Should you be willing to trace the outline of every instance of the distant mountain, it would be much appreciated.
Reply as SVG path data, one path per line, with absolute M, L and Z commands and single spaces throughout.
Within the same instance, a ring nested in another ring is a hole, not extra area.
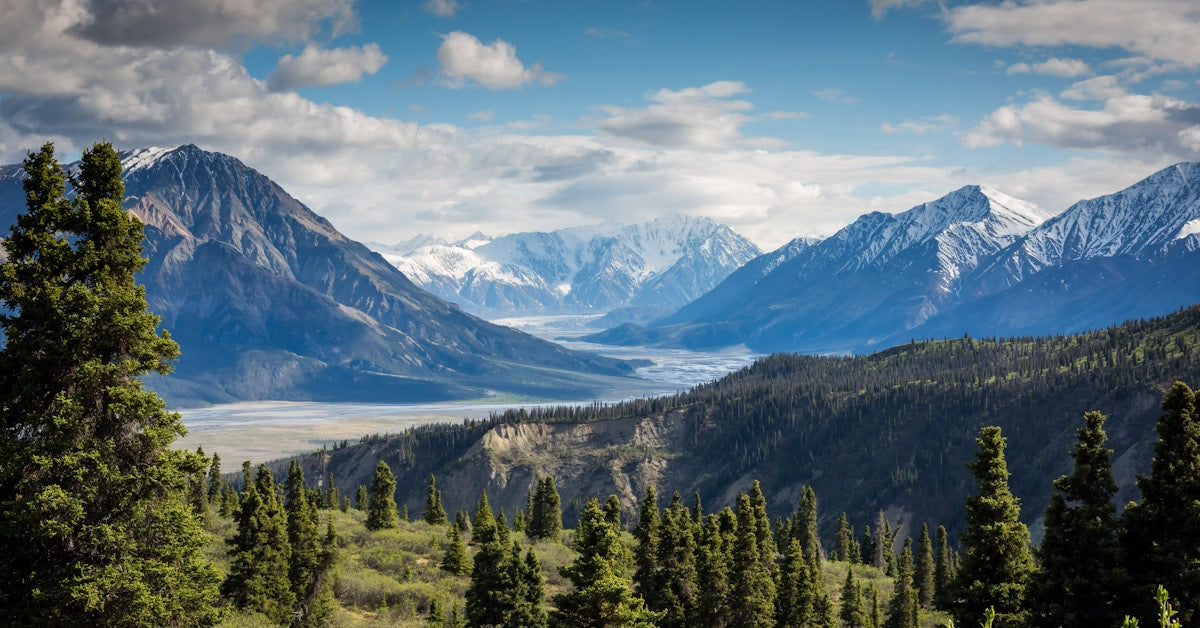
M 869 213 L 821 242 L 795 241 L 776 251 L 757 258 L 708 293 L 647 329 L 627 326 L 592 336 L 595 340 L 619 343 L 660 342 L 695 347 L 709 347 L 743 343 L 760 350 L 842 351 L 877 346 L 898 332 L 918 327 L 955 299 L 963 276 L 1049 217 L 1041 208 L 986 187 L 970 186 L 896 215 L 877 212 Z
M 215 402 L 256 399 L 293 399 L 407 401 L 481 397 L 501 392 L 532 396 L 590 395 L 599 384 L 598 375 L 624 375 L 630 368 L 622 362 L 570 350 L 474 317 L 415 286 L 383 258 L 345 236 L 266 177 L 232 157 L 188 145 L 172 149 L 143 149 L 122 153 L 128 208 L 146 224 L 145 250 L 150 262 L 139 278 L 146 284 L 149 305 L 183 348 L 175 375 L 150 382 L 175 403 Z M 9 225 L 24 208 L 20 166 L 0 168 L 0 224 Z
M 706 218 L 675 215 L 636 225 L 624 226 L 609 224 L 544 232 L 516 233 L 492 239 L 481 234 L 453 243 L 421 236 L 395 246 L 380 246 L 375 248 L 417 284 L 476 313 L 493 317 L 532 314 L 575 313 L 605 313 L 618 309 L 635 318 L 668 313 L 714 287 L 729 274 L 761 253 L 754 244 L 729 228 Z

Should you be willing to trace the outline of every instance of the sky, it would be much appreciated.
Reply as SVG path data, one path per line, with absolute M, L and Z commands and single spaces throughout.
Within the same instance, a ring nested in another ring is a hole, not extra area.
M 423 232 L 460 238 L 478 230 L 492 235 L 617 221 L 632 224 L 675 212 L 712 217 L 771 249 L 797 236 L 826 236 L 868 211 L 899 212 L 968 184 L 986 184 L 1057 214 L 1078 200 L 1114 192 L 1170 164 L 1200 159 L 1200 3 L 1196 0 L 841 0 L 835 1 L 469 0 L 0 0 L 0 163 L 14 163 L 48 140 L 67 161 L 98 140 L 124 148 L 189 144 L 230 154 L 270 177 L 353 239 L 394 244 Z

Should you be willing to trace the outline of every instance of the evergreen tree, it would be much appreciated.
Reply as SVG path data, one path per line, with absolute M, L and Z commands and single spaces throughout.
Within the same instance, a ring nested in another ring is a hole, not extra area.
M 481 545 L 497 538 L 499 534 L 487 495 L 486 490 L 482 490 L 473 516 L 472 535 L 472 542 L 476 543 Z
M 1177 618 L 1184 625 L 1194 624 L 1200 616 L 1200 416 L 1197 411 L 1196 394 L 1183 382 L 1176 382 L 1164 397 L 1162 405 L 1164 412 L 1157 421 L 1156 428 L 1159 437 L 1149 476 L 1139 476 L 1137 480 L 1141 501 L 1126 508 L 1124 517 L 1126 528 L 1125 543 L 1135 587 L 1133 594 L 1141 600 L 1152 599 L 1154 585 L 1163 585 L 1178 602 L 1173 605 L 1180 610 Z M 1147 607 L 1137 614 L 1149 613 Z
M 321 535 L 317 510 L 306 489 L 303 471 L 296 460 L 292 459 L 285 487 L 288 542 L 291 548 L 291 557 L 289 563 L 289 578 L 295 599 L 294 615 L 296 623 L 303 625 L 321 625 L 330 612 L 327 570 L 332 565 L 332 519 L 329 520 L 325 540 Z
M 396 488 L 396 479 L 389 467 L 384 461 L 380 460 L 377 464 L 369 494 L 369 502 L 367 519 L 365 524 L 368 530 L 378 530 L 398 527 L 398 520 L 394 495 Z
M 560 573 L 570 581 L 574 587 L 572 591 L 555 596 L 554 622 L 563 625 L 586 627 L 653 626 L 659 615 L 647 609 L 643 600 L 632 593 L 631 581 L 625 574 L 626 551 L 621 544 L 619 530 L 602 511 L 596 499 L 590 499 L 585 505 L 575 532 L 573 549 L 580 555 L 570 565 L 560 568 Z
M 221 475 L 220 458 L 218 454 L 214 452 L 208 472 L 207 491 L 207 495 L 209 503 L 214 506 L 219 504 L 221 499 L 221 491 L 224 484 Z
M 605 503 L 604 512 L 606 519 L 615 527 L 619 530 L 622 529 L 622 508 L 619 499 L 616 495 L 610 495 Z
M 527 534 L 532 540 L 552 539 L 559 540 L 562 530 L 562 522 L 561 499 L 553 477 L 548 475 L 538 479 L 537 486 L 533 496 L 530 518 L 527 524 Z
M 657 611 L 665 609 L 665 605 L 661 598 L 662 586 L 658 563 L 658 552 L 660 532 L 660 519 L 654 485 L 648 484 L 640 505 L 638 523 L 633 532 L 635 540 L 634 555 L 634 564 L 635 570 L 633 578 L 636 593 L 644 599 L 649 609 Z
M 469 531 L 471 528 L 470 519 L 468 513 L 464 511 L 459 511 L 456 513 L 454 525 L 459 529 L 460 533 Z
M 738 497 L 737 527 L 732 554 L 732 567 L 730 581 L 732 615 L 744 626 L 769 626 L 773 624 L 775 589 L 771 573 L 764 563 L 758 543 L 759 536 L 757 519 L 749 496 L 742 494 Z
M 814 606 L 815 593 L 811 588 L 812 579 L 809 566 L 799 541 L 793 537 L 784 553 L 783 560 L 780 570 L 775 609 L 776 625 L 781 627 L 817 625 Z
M 863 564 L 875 566 L 875 545 L 874 536 L 869 525 L 865 525 L 863 533 L 860 543 L 860 557 Z
M 697 624 L 698 601 L 696 597 L 697 576 L 695 559 L 696 545 L 690 513 L 683 504 L 680 495 L 676 492 L 670 505 L 663 515 L 657 561 L 659 572 L 656 579 L 660 586 L 657 597 L 661 602 L 661 607 L 650 609 L 665 611 L 665 615 L 658 625 L 683 628 Z
M 993 607 L 997 613 L 995 626 L 1000 627 L 1022 625 L 1026 619 L 1025 591 L 1033 569 L 1028 530 L 1019 519 L 1019 503 L 1009 490 L 1007 466 L 1004 455 L 1005 441 L 998 426 L 983 427 L 978 438 L 976 460 L 968 466 L 978 484 L 978 494 L 969 498 L 966 505 L 966 525 L 961 540 L 963 552 L 956 576 L 952 609 L 956 621 L 964 625 L 978 620 L 987 608 Z
M 441 565 L 441 569 L 455 575 L 468 575 L 471 571 L 471 562 L 460 534 L 458 526 L 449 526 L 445 553 Z
M 473 541 L 479 543 L 479 550 L 474 556 L 470 583 L 466 592 L 466 613 L 468 624 L 474 626 L 496 625 L 503 626 L 515 608 L 513 593 L 517 586 L 509 555 L 508 535 L 496 523 L 485 492 L 483 490 L 475 512 L 473 530 Z
M 544 597 L 544 582 L 541 575 L 541 569 L 531 548 L 522 561 L 519 542 L 513 540 L 506 565 L 510 573 L 509 578 L 514 586 L 509 592 L 511 600 L 511 609 L 506 616 L 503 625 L 515 628 L 546 628 L 548 617 L 543 605 Z
M 873 555 L 872 558 L 872 565 L 884 573 L 888 573 L 888 564 L 887 555 L 893 551 L 888 532 L 889 525 L 885 517 L 882 508 L 878 513 L 875 529 L 875 535 L 872 542 Z
M 330 509 L 335 509 L 340 507 L 340 499 L 339 492 L 336 485 L 333 473 L 330 471 L 327 475 L 327 484 L 325 492 L 323 496 L 324 502 L 324 507 Z
M 189 500 L 193 513 L 202 526 L 207 526 L 209 522 L 209 514 L 207 488 L 207 477 L 205 471 L 209 461 L 204 455 L 202 448 L 197 447 L 196 456 L 202 461 L 199 471 L 189 476 Z
M 348 512 L 351 506 L 351 501 L 349 496 L 342 496 L 339 510 L 344 513 Z
M 818 533 L 818 508 L 816 496 L 811 486 L 805 486 L 796 512 L 794 526 L 795 532 L 807 559 L 810 565 L 819 567 L 823 554 Z
M 218 513 L 220 517 L 231 517 L 237 509 L 237 497 L 236 493 L 232 487 L 226 484 L 222 486 L 221 490 L 220 507 Z
M 767 574 L 773 579 L 776 566 L 775 560 L 777 549 L 772 536 L 770 521 L 767 511 L 767 503 L 758 480 L 754 480 L 749 495 L 749 499 L 756 535 L 756 542 L 762 563 Z M 804 545 L 806 540 L 802 539 L 802 548 L 810 549 Z M 812 504 L 815 512 L 815 497 Z
M 237 533 L 228 541 L 231 560 L 230 572 L 222 586 L 222 593 L 240 608 L 260 612 L 276 623 L 286 624 L 291 622 L 296 599 L 289 576 L 292 554 L 288 538 L 287 517 L 269 469 L 261 464 L 255 481 L 243 490 L 243 498 L 236 517 Z
M 845 562 L 852 560 L 852 553 L 851 548 L 855 541 L 853 531 L 849 524 L 846 513 L 842 512 L 839 517 L 838 522 L 838 528 L 834 551 L 836 560 Z
M 1030 604 L 1036 624 L 1051 626 L 1114 626 L 1121 623 L 1122 615 L 1117 608 L 1117 592 L 1129 585 L 1125 580 L 1119 544 L 1116 508 L 1112 500 L 1118 489 L 1111 471 L 1111 450 L 1104 447 L 1107 436 L 1102 428 L 1106 418 L 1100 412 L 1087 412 L 1084 425 L 1077 433 L 1078 440 L 1072 453 L 1074 473 L 1056 479 L 1053 484 L 1055 490 L 1046 511 L 1045 534 L 1038 552 L 1040 567 L 1030 586 Z
M 694 491 L 693 498 L 693 503 L 691 511 L 693 522 L 698 528 L 703 523 L 703 517 L 701 497 L 699 491 Z
M 368 507 L 368 492 L 366 487 L 360 484 L 357 489 L 355 499 L 355 508 L 360 511 L 365 511 Z
M 911 538 L 905 544 L 900 558 L 897 563 L 897 574 L 894 581 L 893 596 L 890 601 L 887 620 L 884 625 L 885 628 L 917 628 L 918 622 L 918 598 L 913 586 L 913 559 Z
M 918 552 L 915 558 L 913 577 L 914 586 L 917 591 L 918 604 L 923 608 L 927 608 L 931 606 L 935 589 L 935 566 L 932 542 L 930 537 L 927 523 L 923 523 L 918 543 Z
M 948 535 L 944 526 L 938 526 L 936 533 L 937 546 L 934 575 L 934 606 L 941 610 L 949 610 L 952 597 L 952 587 L 954 575 L 952 556 L 948 543 Z
M 732 550 L 736 528 L 736 517 L 729 508 L 725 508 L 721 513 L 708 516 L 702 527 L 696 557 L 698 587 L 698 615 L 706 626 L 729 626 L 733 621 L 730 594 L 730 579 Z
M 441 494 L 436 485 L 436 479 L 434 475 L 430 473 L 427 494 L 423 516 L 423 520 L 430 525 L 443 525 L 448 523 L 447 514 L 443 508 L 441 502 Z
M 861 588 L 854 579 L 852 565 L 847 571 L 847 576 L 842 589 L 842 597 L 839 615 L 841 619 L 843 628 L 868 628 L 871 624 L 865 601 Z M 782 626 L 804 626 L 804 623 L 791 623 L 785 624 L 781 623 Z
M 0 547 L 0 604 L 8 623 L 92 624 L 97 616 L 112 624 L 206 624 L 215 622 L 218 574 L 204 556 L 205 534 L 183 500 L 189 477 L 206 471 L 197 455 L 170 448 L 173 440 L 184 432 L 178 414 L 167 412 L 163 400 L 143 387 L 141 375 L 170 372 L 179 348 L 166 332 L 156 332 L 160 319 L 147 311 L 144 288 L 136 283 L 135 274 L 144 267 L 142 224 L 122 208 L 124 192 L 119 158 L 110 144 L 97 144 L 82 154 L 73 202 L 65 198 L 65 176 L 49 143 L 24 160 L 26 212 L 18 217 L 4 243 L 8 258 L 0 267 L 0 323 L 6 338 L 0 357 Z

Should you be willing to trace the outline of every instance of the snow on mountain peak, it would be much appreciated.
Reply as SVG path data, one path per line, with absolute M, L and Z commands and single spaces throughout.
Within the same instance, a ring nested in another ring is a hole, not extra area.
M 127 174 L 151 167 L 158 163 L 164 155 L 174 151 L 177 148 L 161 147 L 143 147 L 124 152 L 120 155 L 124 171 Z

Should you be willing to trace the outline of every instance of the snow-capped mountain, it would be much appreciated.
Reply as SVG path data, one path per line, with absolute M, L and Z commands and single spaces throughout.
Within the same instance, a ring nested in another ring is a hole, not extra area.
M 757 259 L 710 292 L 645 331 L 628 328 L 595 337 L 626 343 L 636 339 L 703 347 L 743 343 L 762 350 L 838 351 L 846 347 L 872 346 L 892 334 L 921 325 L 954 298 L 963 276 L 975 269 L 980 262 L 1010 244 L 1049 217 L 1036 206 L 982 186 L 969 186 L 896 215 L 873 211 L 829 237 L 816 243 L 796 242 Z
M 977 335 L 993 336 L 1076 332 L 1115 324 L 1129 319 L 1161 315 L 1200 301 L 1200 164 L 1186 163 L 1167 168 L 1115 194 L 1080 202 L 1053 218 L 1037 207 L 985 187 L 971 186 L 899 214 L 870 213 L 825 240 L 802 248 L 794 255 L 771 253 L 752 262 L 709 293 L 648 328 L 625 326 L 592 336 L 593 340 L 617 343 L 651 343 L 704 347 L 744 343 L 761 351 L 869 351 L 917 338 Z M 784 259 L 768 271 L 764 258 Z
M 685 304 L 718 284 L 725 277 L 761 252 L 754 244 L 727 227 L 706 218 L 674 215 L 635 225 L 623 226 L 611 223 L 543 232 L 522 232 L 491 239 L 480 234 L 456 243 L 434 242 L 400 253 L 404 246 L 377 249 L 412 281 L 471 311 L 488 316 L 559 313 L 604 313 L 617 308 L 653 308 L 666 312 Z
M 174 376 L 150 382 L 175 401 L 225 401 L 259 399 L 406 401 L 476 397 L 497 390 L 529 395 L 585 394 L 597 374 L 619 375 L 628 371 L 628 365 L 605 358 L 571 351 L 520 332 L 483 321 L 417 287 L 380 256 L 348 238 L 264 176 L 230 156 L 187 146 L 169 149 L 141 149 L 121 154 L 126 188 L 125 206 L 145 223 L 147 266 L 139 278 L 146 286 L 148 303 L 181 346 L 182 355 Z M 9 225 L 25 208 L 19 168 L 0 169 L 0 225 Z

